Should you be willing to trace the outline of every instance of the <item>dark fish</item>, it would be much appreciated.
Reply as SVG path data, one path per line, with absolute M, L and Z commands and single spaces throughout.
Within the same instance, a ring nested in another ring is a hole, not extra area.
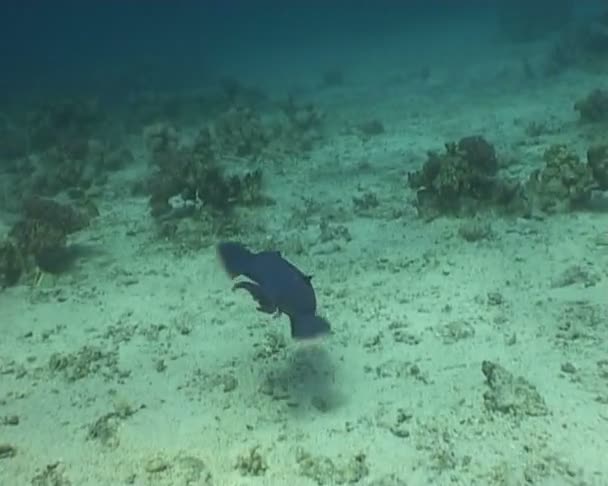
M 330 324 L 324 319 L 316 315 L 316 297 L 311 282 L 311 277 L 303 273 L 295 266 L 283 258 L 279 251 L 266 251 L 255 253 L 250 251 L 240 243 L 234 242 L 221 242 L 217 248 L 217 253 L 225 269 L 232 279 L 242 275 L 250 279 L 238 281 L 232 289 L 246 289 L 258 304 L 259 311 L 271 314 L 285 314 L 290 317 L 291 336 L 296 339 L 304 339 L 313 338 L 330 332 Z

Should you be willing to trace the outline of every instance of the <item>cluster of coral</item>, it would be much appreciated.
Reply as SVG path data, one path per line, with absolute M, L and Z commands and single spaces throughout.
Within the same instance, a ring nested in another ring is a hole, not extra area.
M 173 124 L 166 122 L 153 123 L 144 128 L 144 140 L 151 168 L 150 174 L 142 189 L 149 195 L 151 212 L 154 217 L 163 221 L 174 220 L 186 215 L 197 214 L 201 211 L 212 212 L 224 217 L 237 206 L 251 206 L 270 201 L 262 192 L 263 165 L 269 160 L 293 154 L 301 155 L 311 150 L 322 137 L 324 114 L 314 106 L 297 104 L 292 97 L 275 105 L 276 110 L 267 110 L 262 114 L 255 104 L 239 101 L 249 99 L 249 91 L 234 82 L 224 81 L 227 102 L 227 106 L 196 129 L 195 134 L 184 130 L 178 130 Z
M 76 207 L 72 205 L 62 204 L 51 199 L 35 197 L 25 200 L 21 218 L 12 227 L 7 237 L 0 241 L 0 288 L 16 284 L 25 275 L 34 273 L 38 269 L 51 273 L 59 273 L 65 270 L 73 261 L 75 254 L 74 248 L 68 245 L 68 236 L 88 226 L 90 221 L 97 213 L 96 209 L 91 203 L 84 207 Z
M 601 123 L 608 122 L 608 90 L 599 88 L 592 91 L 585 97 L 579 100 L 574 104 L 574 108 L 578 111 L 582 122 L 591 123 Z
M 9 214 L 8 220 L 16 220 L 5 235 L 0 235 L 0 287 L 14 285 L 24 277 L 40 271 L 57 273 L 67 270 L 76 255 L 75 247 L 68 242 L 70 235 L 88 226 L 90 219 L 98 213 L 91 196 L 104 185 L 111 173 L 131 163 L 134 159 L 132 153 L 120 142 L 124 139 L 111 133 L 109 120 L 95 99 L 56 99 L 33 105 L 25 114 L 21 111 L 8 112 L 0 124 L 0 159 L 2 163 L 2 209 Z
M 458 143 L 447 143 L 443 153 L 430 152 L 421 170 L 408 174 L 409 186 L 417 190 L 417 207 L 420 213 L 427 217 L 437 216 L 441 214 L 467 214 L 474 213 L 481 207 L 485 207 L 489 204 L 509 204 L 517 191 L 517 184 L 512 184 L 497 177 L 499 167 L 494 147 L 479 135 L 462 138 Z
M 232 223 L 236 208 L 254 206 L 271 201 L 262 191 L 264 165 L 271 161 L 291 156 L 305 156 L 323 136 L 325 117 L 323 112 L 312 104 L 299 104 L 292 96 L 283 101 L 271 102 L 261 93 L 228 78 L 220 83 L 220 90 L 202 94 L 140 96 L 125 108 L 103 106 L 95 99 L 57 99 L 35 104 L 24 114 L 22 108 L 6 112 L 0 122 L 0 153 L 2 180 L 0 207 L 18 221 L 3 238 L 0 248 L 0 282 L 2 286 L 13 285 L 32 270 L 61 271 L 68 259 L 69 235 L 85 227 L 90 219 L 89 202 L 103 194 L 107 183 L 116 171 L 126 168 L 143 170 L 133 180 L 133 192 L 149 196 L 151 214 L 160 224 L 161 234 L 167 236 L 167 228 L 175 228 L 186 215 L 199 222 Z
M 524 180 L 501 177 L 495 149 L 487 140 L 479 136 L 462 138 L 458 143 L 448 143 L 443 153 L 431 152 L 420 170 L 409 173 L 408 178 L 410 187 L 416 190 L 416 205 L 420 215 L 428 219 L 442 215 L 470 215 L 489 210 L 525 216 L 538 212 L 553 213 L 585 208 L 590 204 L 593 189 L 608 190 L 608 145 L 600 145 L 589 148 L 585 163 L 565 145 L 553 145 L 547 148 L 543 155 L 544 166 L 534 171 Z
M 262 200 L 261 189 L 262 171 L 258 168 L 239 174 L 229 174 L 227 168 L 218 161 L 209 129 L 201 129 L 190 144 L 180 143 L 178 133 L 171 125 L 155 124 L 145 130 L 146 145 L 150 152 L 150 159 L 153 166 L 153 170 L 146 184 L 146 189 L 150 195 L 151 212 L 154 217 L 161 218 L 178 217 L 190 213 L 196 209 L 208 209 L 216 211 L 226 211 L 239 204 L 254 204 Z M 256 138 L 259 142 L 264 139 Z

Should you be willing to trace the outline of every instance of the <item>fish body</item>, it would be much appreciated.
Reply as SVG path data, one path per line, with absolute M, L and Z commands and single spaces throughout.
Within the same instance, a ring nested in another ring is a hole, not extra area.
M 257 253 L 252 252 L 239 242 L 221 242 L 217 248 L 218 256 L 223 266 L 232 279 L 242 275 L 249 280 L 241 280 L 234 284 L 233 289 L 246 289 L 258 304 L 257 310 L 270 314 L 285 314 L 290 318 L 291 334 L 294 339 L 308 339 L 330 333 L 330 324 L 316 313 L 317 307 L 315 292 L 311 282 L 311 276 L 305 274 L 287 260 L 277 251 L 264 251 Z

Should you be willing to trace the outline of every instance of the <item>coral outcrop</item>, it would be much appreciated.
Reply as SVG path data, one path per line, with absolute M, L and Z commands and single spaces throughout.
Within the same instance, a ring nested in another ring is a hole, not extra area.
M 416 190 L 416 205 L 420 214 L 426 217 L 433 217 L 443 214 L 460 215 L 473 214 L 490 206 L 508 208 L 519 189 L 518 183 L 498 178 L 498 163 L 494 147 L 481 136 L 468 136 L 455 143 L 447 143 L 443 153 L 430 152 L 421 170 L 408 173 L 409 186 Z
M 191 212 L 197 209 L 225 212 L 238 205 L 255 204 L 262 201 L 261 189 L 262 173 L 260 169 L 248 170 L 238 173 L 231 173 L 219 163 L 215 154 L 211 132 L 202 128 L 190 144 L 179 145 L 177 131 L 170 126 L 158 125 L 146 130 L 144 135 L 149 149 L 153 172 L 146 185 L 150 196 L 151 213 L 156 217 L 168 217 Z
M 546 149 L 543 155 L 544 167 L 533 172 L 526 184 L 526 196 L 534 208 L 547 213 L 562 212 L 586 207 L 590 201 L 593 188 L 597 186 L 590 166 L 582 161 L 576 154 L 569 150 L 566 145 L 553 145 Z
M 16 285 L 22 276 L 36 268 L 52 273 L 59 273 L 65 270 L 73 260 L 74 255 L 68 245 L 68 236 L 87 227 L 91 218 L 95 214 L 89 205 L 87 209 L 81 209 L 49 199 L 36 197 L 25 200 L 22 218 L 15 223 L 11 229 L 7 238 L 0 242 L 0 286 Z
M 584 98 L 575 103 L 574 107 L 579 113 L 581 121 L 591 123 L 608 122 L 608 90 L 600 89 L 595 89 Z

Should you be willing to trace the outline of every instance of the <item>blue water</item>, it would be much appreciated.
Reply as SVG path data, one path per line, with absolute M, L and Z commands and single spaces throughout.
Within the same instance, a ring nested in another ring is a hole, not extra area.
M 296 4 L 272 1 L 255 2 L 239 1 L 180 1 L 175 2 L 153 1 L 142 4 L 135 2 L 10 2 L 2 6 L 0 55 L 2 60 L 2 92 L 44 87 L 78 89 L 103 89 L 125 78 L 145 77 L 150 87 L 171 86 L 193 86 L 224 70 L 241 75 L 277 71 L 313 69 L 321 63 L 364 62 L 366 53 L 373 49 L 377 55 L 408 56 L 413 52 L 422 55 L 428 50 L 442 51 L 457 43 L 467 50 L 494 37 L 497 33 L 496 11 L 492 2 L 411 1 L 407 2 L 382 1 L 372 5 L 368 2 L 309 2 Z M 552 2 L 537 2 L 534 13 L 551 8 Z M 593 2 L 584 2 L 585 10 L 592 9 Z

